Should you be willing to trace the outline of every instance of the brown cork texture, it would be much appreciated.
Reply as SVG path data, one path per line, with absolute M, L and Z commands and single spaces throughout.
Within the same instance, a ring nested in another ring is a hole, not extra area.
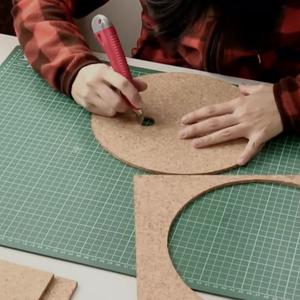
M 246 140 L 242 140 L 220 144 L 209 148 L 195 149 L 192 145 L 191 140 L 180 140 L 177 134 L 182 127 L 181 118 L 185 114 L 205 106 L 228 101 L 239 96 L 238 88 L 219 80 L 197 75 L 174 73 L 163 73 L 144 76 L 140 78 L 148 83 L 148 89 L 141 94 L 144 102 L 143 109 L 145 116 L 153 118 L 156 123 L 152 126 L 146 127 L 138 124 L 133 114 L 120 115 L 115 118 L 107 118 L 95 115 L 92 116 L 91 124 L 95 137 L 102 146 L 115 157 L 132 166 L 155 173 L 168 174 L 206 174 L 219 172 L 234 167 L 246 144 Z
M 174 267 L 169 255 L 168 246 L 168 236 L 170 227 L 173 221 L 182 209 L 190 202 L 197 197 L 209 191 L 225 186 L 242 183 L 261 182 L 279 183 L 293 186 L 300 187 L 300 176 L 189 176 L 170 176 L 161 175 L 157 176 L 135 176 L 134 181 L 135 217 L 136 231 L 136 249 L 137 271 L 138 299 L 141 300 L 196 300 L 202 299 L 188 287 L 181 279 Z
M 54 277 L 48 288 L 42 297 L 41 300 L 70 300 L 75 291 L 77 287 L 77 282 L 70 280 L 58 277 Z
M 5 261 L 0 261 L 0 300 L 39 300 L 44 292 L 47 288 L 53 278 L 53 274 L 23 266 L 12 263 Z

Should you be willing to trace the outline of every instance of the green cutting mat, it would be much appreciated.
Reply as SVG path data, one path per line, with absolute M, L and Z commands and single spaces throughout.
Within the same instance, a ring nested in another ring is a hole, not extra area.
M 97 145 L 90 130 L 90 115 L 67 98 L 52 90 L 29 67 L 20 49 L 16 48 L 0 69 L 0 244 L 6 246 L 132 275 L 135 275 L 134 231 L 132 179 L 135 174 L 143 173 L 114 159 Z M 188 207 L 174 224 L 170 239 L 170 249 L 174 262 L 182 277 L 194 289 L 245 299 L 300 299 L 299 282 L 300 259 L 299 248 L 300 217 L 299 204 L 300 196 L 299 189 L 265 184 L 252 184 L 225 188 L 209 193 Z M 259 156 L 246 167 L 232 170 L 230 174 L 300 174 L 300 138 L 295 136 L 277 138 L 266 146 Z M 134 75 L 146 74 L 154 71 L 133 68 Z

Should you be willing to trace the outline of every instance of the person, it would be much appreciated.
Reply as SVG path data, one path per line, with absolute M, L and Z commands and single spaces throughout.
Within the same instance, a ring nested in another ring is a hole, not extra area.
M 152 61 L 267 82 L 272 84 L 240 85 L 240 96 L 225 103 L 203 107 L 182 117 L 183 128 L 179 131 L 179 138 L 192 140 L 194 147 L 199 148 L 239 138 L 245 138 L 249 140 L 245 149 L 237 160 L 239 165 L 244 165 L 263 147 L 264 143 L 282 132 L 300 132 L 300 0 L 248 0 L 243 1 L 227 0 L 140 0 L 142 8 L 142 24 L 141 33 L 136 46 L 132 51 L 133 57 Z M 80 18 L 108 1 L 92 0 L 88 1 L 72 0 L 14 0 L 12 12 L 14 19 L 14 25 L 18 38 L 31 65 L 51 86 L 72 97 L 80 105 L 91 112 L 110 117 L 126 112 L 130 109 L 122 99 L 119 92 L 126 96 L 135 107 L 142 107 L 142 100 L 139 92 L 146 89 L 146 85 L 138 79 L 132 84 L 94 57 L 72 19 Z

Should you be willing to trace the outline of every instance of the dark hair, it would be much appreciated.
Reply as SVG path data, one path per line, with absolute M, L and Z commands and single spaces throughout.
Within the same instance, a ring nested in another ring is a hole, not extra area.
M 204 12 L 208 10 L 211 1 L 209 0 L 198 1 L 192 0 L 146 0 L 146 4 L 149 10 L 150 14 L 158 25 L 158 35 L 171 40 L 175 40 L 188 28 L 195 23 Z
M 203 15 L 208 12 L 209 8 L 213 9 L 219 21 L 219 25 L 225 37 L 225 40 L 229 42 L 237 42 L 245 46 L 256 48 L 266 44 L 266 39 L 269 40 L 279 21 L 285 0 L 146 0 L 146 4 L 152 17 L 158 26 L 158 35 L 170 40 L 176 41 L 187 30 Z

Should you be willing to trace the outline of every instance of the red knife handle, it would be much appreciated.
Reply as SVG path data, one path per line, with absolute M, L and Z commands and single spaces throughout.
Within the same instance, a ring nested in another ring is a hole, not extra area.
M 101 31 L 95 33 L 96 38 L 101 45 L 108 57 L 111 65 L 114 70 L 122 75 L 126 78 L 132 83 L 133 79 L 128 65 L 125 56 L 124 52 L 117 34 L 116 29 L 112 26 L 107 28 L 106 28 Z
M 113 70 L 117 72 L 123 76 L 133 84 L 134 82 L 128 65 L 125 56 L 124 51 L 122 47 L 117 33 L 114 26 L 110 22 L 105 16 L 101 15 L 96 15 L 92 21 L 92 26 L 94 34 L 96 39 L 107 55 Z M 129 106 L 134 109 L 138 109 L 132 103 L 123 95 L 124 99 Z

